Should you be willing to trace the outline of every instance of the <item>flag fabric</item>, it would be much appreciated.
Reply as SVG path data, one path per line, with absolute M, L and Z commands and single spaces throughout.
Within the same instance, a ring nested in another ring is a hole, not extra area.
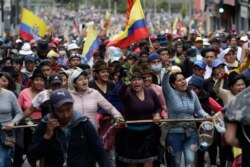
M 100 41 L 97 35 L 97 33 L 91 25 L 88 30 L 86 40 L 83 47 L 83 51 L 82 54 L 85 58 L 86 63 L 90 63 L 88 64 L 91 65 L 93 64 L 93 58 L 92 60 L 93 54 L 98 48 L 100 44 Z
M 19 33 L 22 38 L 29 41 L 35 38 L 35 39 L 39 37 L 44 37 L 46 33 L 47 29 L 47 27 L 46 23 L 32 12 L 25 8 L 23 8 L 22 11 L 22 15 L 21 20 Z
M 101 24 L 101 28 L 106 31 L 110 28 L 110 24 L 111 16 L 110 12 L 107 10 L 105 14 L 105 19 Z
M 109 43 L 108 43 L 107 47 L 112 46 L 118 47 L 121 48 L 126 48 L 132 44 L 140 40 L 148 37 L 149 35 L 146 25 L 145 19 L 141 4 L 140 0 L 128 0 L 126 16 L 127 18 L 125 30 L 121 33 L 113 37 Z
M 176 17 L 173 23 L 172 29 L 172 33 L 173 32 L 177 30 L 177 25 L 179 21 L 179 17 Z

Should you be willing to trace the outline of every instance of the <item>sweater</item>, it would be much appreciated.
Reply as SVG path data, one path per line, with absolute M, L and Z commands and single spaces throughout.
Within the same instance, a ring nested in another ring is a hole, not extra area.
M 154 113 L 158 113 L 160 114 L 162 110 L 161 107 L 157 94 L 155 93 L 153 89 L 149 88 L 144 88 L 144 95 L 145 99 L 143 100 L 141 100 L 138 98 L 133 90 L 124 85 L 122 85 L 120 89 L 118 91 L 118 96 L 124 105 L 124 115 L 126 120 L 137 120 L 152 119 Z
M 17 101 L 16 97 L 13 92 L 10 91 L 5 89 L 1 88 L 0 93 L 0 113 L 0 122 L 4 127 L 4 125 L 13 121 L 17 125 L 22 118 L 23 116 L 23 113 Z
M 104 109 L 107 113 L 111 115 L 115 118 L 122 117 L 122 116 L 119 111 L 117 111 L 115 107 L 110 104 L 97 90 L 90 88 L 88 88 L 88 90 L 82 94 L 76 91 L 77 90 L 72 90 L 70 91 L 72 96 L 74 100 L 74 110 L 89 118 L 91 123 L 97 128 L 97 121 L 96 117 L 97 115 L 97 111 L 99 107 Z
M 203 117 L 207 115 L 208 115 L 202 108 L 198 98 L 196 94 L 192 91 L 191 90 L 192 97 L 190 97 L 185 93 L 181 93 L 171 87 L 169 81 L 169 71 L 164 74 L 162 87 L 168 109 L 168 117 L 171 119 L 193 118 L 194 118 L 194 114 L 198 116 L 199 117 Z M 169 133 L 182 133 L 186 132 L 184 127 L 192 125 L 188 122 L 179 122 L 181 123 L 176 123 L 171 129 L 170 127 Z

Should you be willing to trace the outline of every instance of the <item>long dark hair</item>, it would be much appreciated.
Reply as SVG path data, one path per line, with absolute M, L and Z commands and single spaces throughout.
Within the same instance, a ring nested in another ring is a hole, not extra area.
M 9 73 L 3 73 L 2 76 L 3 76 L 7 79 L 9 83 L 7 87 L 7 89 L 13 92 L 14 93 L 16 93 L 15 81 L 14 80 L 10 75 Z
M 180 75 L 184 76 L 182 72 L 175 72 L 177 73 L 172 73 L 169 78 L 170 86 L 174 89 L 175 89 L 172 85 L 174 84 L 176 80 L 178 75 Z M 188 97 L 192 98 L 193 97 L 190 89 L 188 88 L 187 88 L 186 92 L 188 96 Z

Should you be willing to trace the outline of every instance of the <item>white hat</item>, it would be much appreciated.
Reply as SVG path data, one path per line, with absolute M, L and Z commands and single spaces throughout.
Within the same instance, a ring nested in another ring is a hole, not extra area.
M 69 51 L 75 49 L 79 49 L 79 48 L 76 43 L 72 43 L 68 45 L 67 50 Z
M 209 41 L 208 38 L 203 38 L 203 45 L 206 46 L 210 46 L 211 44 L 207 41 Z
M 230 48 L 230 47 L 226 49 L 223 51 L 223 57 L 229 53 L 229 51 L 234 51 L 235 53 L 235 49 L 234 48 Z
M 245 35 L 241 37 L 240 40 L 241 41 L 247 42 L 248 41 L 248 37 L 249 36 Z
M 29 55 L 33 54 L 33 51 L 31 49 L 31 45 L 28 43 L 24 43 L 20 51 L 19 50 L 19 54 L 24 55 Z
M 20 39 L 16 39 L 15 43 L 21 43 L 24 42 Z

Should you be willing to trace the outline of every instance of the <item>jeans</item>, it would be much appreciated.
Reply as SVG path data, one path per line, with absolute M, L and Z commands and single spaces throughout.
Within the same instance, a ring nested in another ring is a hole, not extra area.
M 167 149 L 166 154 L 166 158 L 168 166 L 169 167 L 180 167 L 181 161 L 181 156 L 183 151 L 184 155 L 185 165 L 187 167 L 194 167 L 195 165 L 196 154 L 198 137 L 197 138 L 197 134 L 194 130 L 194 132 L 191 132 L 189 137 L 186 137 L 185 133 L 169 133 L 167 137 L 166 138 L 166 147 Z
M 10 167 L 12 166 L 11 162 L 11 158 L 13 154 L 13 149 L 9 147 L 4 146 L 2 143 L 1 137 L 0 139 L 0 167 Z

